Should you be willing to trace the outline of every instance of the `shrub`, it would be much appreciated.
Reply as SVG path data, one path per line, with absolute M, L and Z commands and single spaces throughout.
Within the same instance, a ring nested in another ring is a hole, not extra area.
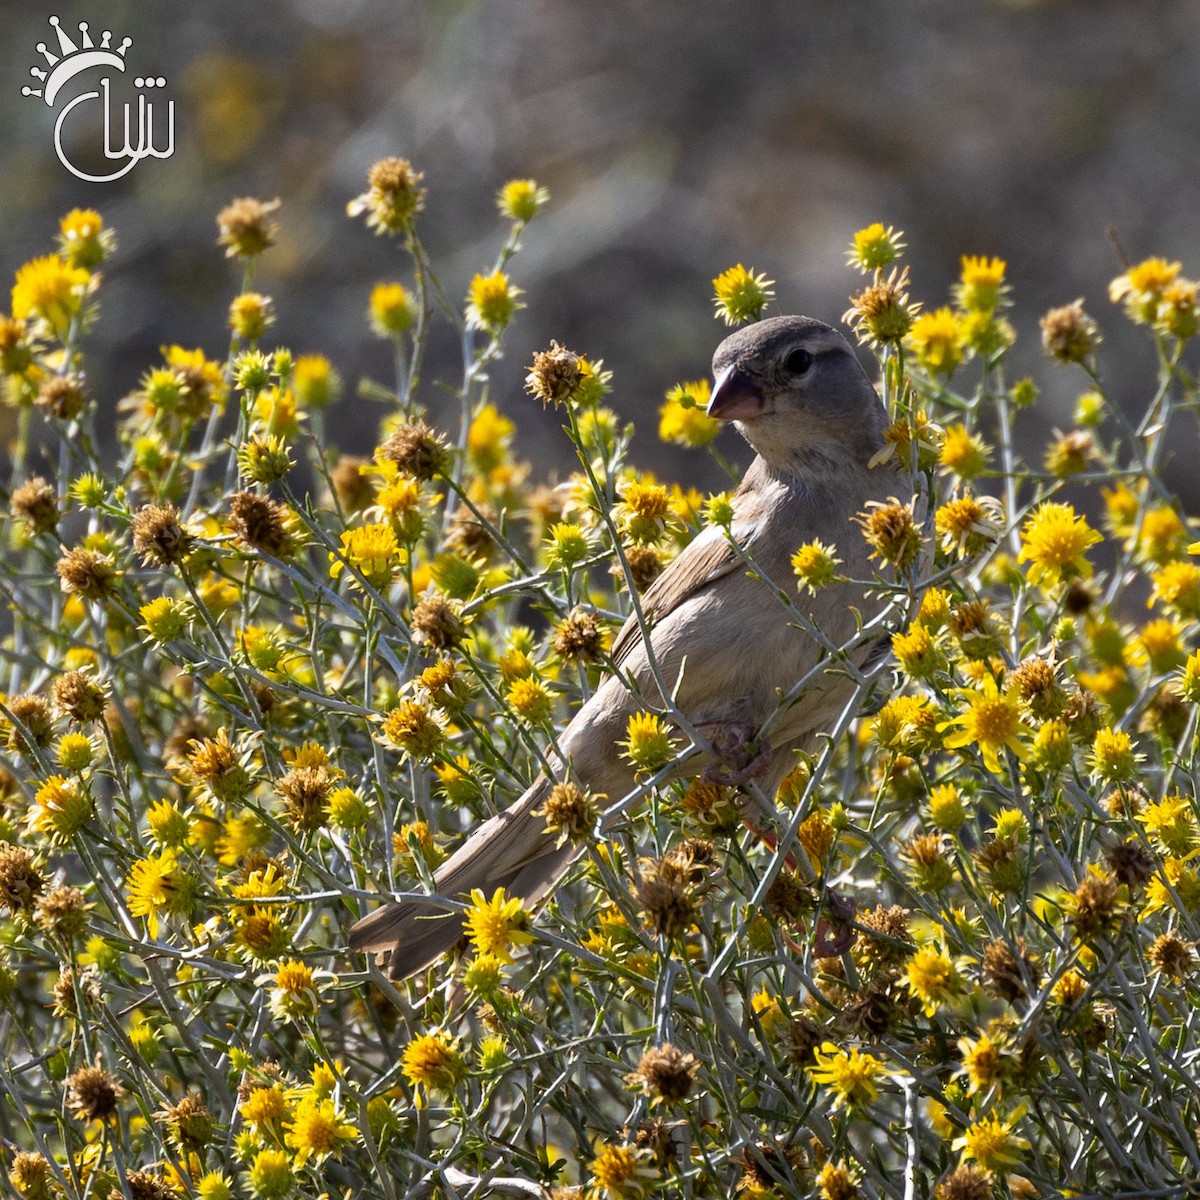
M 920 495 L 862 512 L 843 539 L 869 539 L 894 658 L 870 671 L 818 752 L 798 759 L 777 796 L 760 797 L 776 827 L 749 830 L 732 789 L 658 770 L 686 748 L 666 712 L 644 714 L 623 745 L 646 779 L 632 799 L 555 788 L 545 816 L 584 853 L 535 921 L 502 892 L 463 898 L 470 946 L 403 986 L 345 952 L 346 928 L 384 892 L 419 889 L 461 832 L 513 798 L 538 770 L 550 738 L 607 671 L 610 633 L 641 587 L 706 523 L 728 526 L 728 499 L 664 483 L 628 465 L 632 429 L 604 403 L 612 380 L 599 359 L 552 344 L 530 365 L 526 391 L 560 412 L 580 467 L 555 487 L 514 456 L 515 404 L 497 405 L 487 375 L 522 304 L 510 264 L 547 194 L 530 180 L 507 184 L 498 201 L 510 233 L 461 303 L 444 292 L 416 231 L 425 200 L 421 174 L 396 158 L 379 163 L 350 211 L 399 248 L 405 279 L 383 281 L 370 293 L 370 325 L 394 348 L 396 379 L 361 389 L 385 407 L 376 450 L 367 461 L 339 454 L 323 427 L 341 382 L 330 360 L 275 345 L 272 298 L 251 291 L 254 261 L 272 244 L 279 203 L 239 199 L 220 215 L 220 242 L 244 273 L 229 312 L 229 354 L 170 345 L 119 408 L 117 462 L 105 463 L 83 351 L 115 239 L 94 213 L 65 217 L 58 252 L 21 266 L 0 337 L 6 403 L 17 413 L 3 579 L 12 622 L 3 646 L 3 798 L 0 804 L 0 1106 L 9 1182 L 19 1195 L 415 1195 L 584 1189 L 588 1195 L 1027 1196 L 1175 1187 L 1199 1177 L 1195 947 L 1200 899 L 1195 761 L 1200 675 L 1200 567 L 1189 557 L 1190 525 L 1159 471 L 1171 432 L 1198 401 L 1183 351 L 1197 329 L 1197 286 L 1159 258 L 1129 268 L 1110 293 L 1153 342 L 1159 375 L 1134 416 L 1104 390 L 1099 323 L 1075 300 L 1042 318 L 1045 351 L 1080 375 L 1079 428 L 1055 436 L 1042 463 L 1022 463 L 1014 437 L 1038 390 L 1005 370 L 1014 337 L 1003 261 L 969 256 L 947 306 L 919 309 L 898 233 L 879 224 L 855 234 L 850 260 L 866 276 L 845 319 L 875 355 L 892 420 L 887 449 L 914 468 Z M 434 321 L 454 324 L 465 348 L 455 429 L 430 424 L 422 355 Z M 714 455 L 703 381 L 672 387 L 660 413 L 662 438 Z M 796 545 L 795 579 L 773 581 L 803 627 L 805 597 L 837 579 L 837 545 Z M 718 314 L 732 324 L 762 315 L 771 281 L 740 265 L 716 280 Z

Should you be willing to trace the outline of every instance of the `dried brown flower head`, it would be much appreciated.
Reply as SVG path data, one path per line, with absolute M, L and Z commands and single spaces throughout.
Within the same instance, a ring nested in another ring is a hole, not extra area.
M 50 688 L 55 706 L 76 722 L 83 723 L 98 720 L 103 716 L 109 699 L 107 688 L 85 670 L 71 670 L 55 678 Z
M 1118 882 L 1133 890 L 1142 888 L 1153 874 L 1155 865 L 1152 856 L 1142 843 L 1135 841 L 1113 842 L 1105 850 L 1105 859 L 1109 869 Z
M 115 1119 L 118 1112 L 118 1104 L 124 1093 L 124 1088 L 113 1076 L 99 1066 L 88 1066 L 70 1075 L 66 1080 L 68 1109 L 81 1121 L 99 1120 L 104 1121 Z
M 46 747 L 53 736 L 53 720 L 50 705 L 46 699 L 40 695 L 33 693 L 8 697 L 6 706 L 13 720 L 0 722 L 0 726 L 7 727 L 7 745 L 9 749 L 21 753 L 28 753 L 27 733 L 36 747 Z M 19 728 L 17 722 L 24 728 Z
M 554 650 L 563 658 L 582 663 L 596 662 L 604 651 L 605 637 L 603 627 L 594 613 L 576 608 L 556 628 L 553 641 Z
M 14 915 L 21 912 L 29 915 L 45 886 L 45 879 L 38 867 L 31 852 L 22 846 L 4 841 L 0 843 L 0 906 Z
M 1097 456 L 1093 436 L 1085 430 L 1075 430 L 1068 433 L 1059 435 L 1046 451 L 1045 468 L 1060 479 L 1085 472 Z
M 127 1170 L 125 1180 L 130 1200 L 176 1200 L 178 1194 L 159 1176 L 145 1169 Z M 120 1188 L 114 1187 L 108 1192 L 108 1200 L 123 1200 L 125 1194 Z
M 36 922 L 40 928 L 64 940 L 71 940 L 79 937 L 86 930 L 88 923 L 88 912 L 91 906 L 87 904 L 83 892 L 74 886 L 60 885 L 38 899 L 36 906 Z
M 1088 872 L 1076 888 L 1071 906 L 1072 914 L 1070 921 L 1079 940 L 1087 941 L 1116 932 L 1120 922 L 1120 884 L 1115 875 Z
M 663 859 L 649 864 L 636 889 L 636 899 L 645 913 L 648 923 L 658 935 L 671 939 L 685 932 L 692 924 L 695 914 L 695 905 L 689 890 L 678 869 Z
M 413 611 L 410 622 L 415 643 L 439 651 L 452 650 L 461 643 L 465 630 L 458 603 L 431 590 L 422 597 Z
M 54 1015 L 61 1017 L 77 1017 L 79 1013 L 79 1002 L 81 998 L 85 1010 L 94 1010 L 100 1005 L 103 995 L 100 977 L 97 968 L 92 964 L 77 973 L 74 967 L 63 964 L 52 988 Z
M 398 425 L 379 449 L 380 457 L 394 464 L 402 472 L 417 480 L 427 480 L 446 475 L 450 466 L 449 450 L 442 435 L 422 420 L 417 420 Z
M 915 943 L 909 929 L 909 910 L 899 905 L 885 907 L 881 904 L 859 916 L 859 923 L 863 928 L 858 931 L 856 954 L 877 968 L 898 965 L 908 959 L 915 949 Z
M 71 374 L 59 376 L 50 376 L 41 386 L 36 397 L 36 405 L 50 416 L 59 420 L 68 421 L 78 416 L 86 406 L 87 396 L 84 390 L 82 379 L 76 375 Z
M 166 1104 L 154 1114 L 155 1118 L 166 1127 L 171 1142 L 184 1152 L 199 1151 L 211 1140 L 214 1128 L 214 1119 L 200 1095 L 192 1091 L 173 1104 Z
M 259 550 L 278 558 L 287 558 L 292 548 L 288 508 L 281 503 L 253 492 L 241 491 L 231 496 L 228 526 L 239 542 L 252 549 Z
M 843 315 L 843 320 L 851 325 L 862 344 L 885 344 L 900 342 L 910 329 L 920 305 L 909 302 L 909 272 L 907 266 L 901 270 L 894 269 L 886 278 L 877 270 L 872 284 L 850 297 L 852 307 Z
M 534 814 L 545 818 L 547 833 L 558 835 L 563 840 L 579 841 L 590 837 L 596 821 L 596 798 L 579 787 L 575 783 L 568 781 L 552 787 L 545 801 Z
M 664 566 L 662 555 L 655 547 L 643 545 L 633 545 L 625 549 L 625 556 L 636 590 L 640 593 L 644 592 L 663 570 Z M 622 575 L 619 564 L 613 568 L 613 575 Z
M 497 515 L 490 505 L 480 505 L 479 509 L 480 517 L 466 507 L 456 511 L 445 538 L 445 549 L 460 553 L 465 558 L 489 560 L 496 548 L 488 523 L 495 527 Z
M 922 545 L 922 535 L 915 521 L 912 505 L 893 498 L 886 503 L 874 501 L 868 503 L 867 511 L 858 515 L 854 520 L 863 529 L 863 535 L 871 549 L 871 556 L 903 572 L 916 561 Z
M 1093 354 L 1102 339 L 1097 323 L 1083 310 L 1083 299 L 1079 298 L 1070 304 L 1049 310 L 1041 319 L 1042 341 L 1046 353 L 1058 361 L 1065 363 L 1082 363 Z
M 272 216 L 280 209 L 281 203 L 279 197 L 267 202 L 249 196 L 235 199 L 219 212 L 216 220 L 219 230 L 218 244 L 226 246 L 226 256 L 249 259 L 258 256 L 274 244 L 279 226 Z
M 59 514 L 55 489 L 43 476 L 33 476 L 13 490 L 10 499 L 10 511 L 15 518 L 22 521 L 34 534 L 53 531 L 58 523 Z
M 181 563 L 188 557 L 195 543 L 195 537 L 183 527 L 179 510 L 172 504 L 149 504 L 140 508 L 132 517 L 131 528 L 134 548 L 145 566 L 163 566 Z
M 627 1083 L 644 1088 L 658 1099 L 669 1105 L 681 1103 L 691 1092 L 698 1063 L 693 1055 L 684 1053 L 670 1042 L 647 1051 L 642 1057 L 635 1071 L 627 1077 Z
M 1024 660 L 1013 670 L 1009 678 L 1032 715 L 1040 719 L 1054 718 L 1060 714 L 1066 702 L 1066 694 L 1058 683 L 1057 664 L 1051 659 L 1034 657 Z
M 993 1193 L 993 1176 L 972 1163 L 962 1163 L 942 1179 L 935 1191 L 935 1200 L 991 1200 Z
M 569 403 L 581 387 L 584 378 L 580 356 L 562 346 L 556 341 L 552 341 L 548 350 L 535 353 L 532 364 L 525 381 L 525 391 L 542 402 L 543 407 L 552 404 L 557 406 Z
M 816 899 L 812 889 L 795 871 L 783 870 L 776 878 L 764 897 L 764 905 L 768 914 L 777 921 L 783 921 L 795 925 L 814 910 Z
M 421 185 L 423 174 L 415 170 L 408 160 L 396 156 L 375 161 L 368 173 L 368 190 L 346 205 L 349 216 L 366 215 L 367 225 L 379 234 L 393 235 L 410 229 L 413 221 L 424 207 L 425 190 Z
M 18 1151 L 12 1159 L 8 1174 L 8 1179 L 22 1200 L 49 1200 L 54 1193 L 56 1181 L 48 1160 L 42 1154 L 34 1152 Z
M 237 748 L 231 743 L 226 728 L 221 728 L 215 737 L 193 740 L 188 746 L 187 767 L 194 779 L 201 784 L 217 799 L 227 803 L 243 800 L 249 791 L 252 780 L 249 772 L 242 762 Z
M 1182 981 L 1191 973 L 1195 960 L 1193 945 L 1174 934 L 1162 934 L 1153 942 L 1148 953 L 1150 961 L 1156 970 L 1176 981 Z
M 985 946 L 982 956 L 981 981 L 985 990 L 991 994 L 1014 1004 L 1028 995 L 1040 985 L 1042 973 L 1038 960 L 1029 950 L 1024 939 L 1019 937 L 1012 944 L 1002 939 L 994 939 Z
M 63 547 L 61 556 L 56 565 L 56 571 L 65 592 L 79 595 L 83 600 L 100 601 L 115 593 L 118 574 L 114 561 L 109 555 L 81 547 L 70 549 Z
M 334 780 L 328 767 L 321 765 L 293 766 L 275 782 L 275 790 L 285 803 L 285 818 L 290 826 L 299 832 L 312 832 L 322 827 L 328 819 L 328 799 L 334 785 Z
M 375 490 L 370 478 L 363 473 L 363 468 L 369 466 L 368 460 L 358 456 L 342 455 L 330 470 L 330 481 L 339 504 L 347 514 L 359 514 L 374 501 Z

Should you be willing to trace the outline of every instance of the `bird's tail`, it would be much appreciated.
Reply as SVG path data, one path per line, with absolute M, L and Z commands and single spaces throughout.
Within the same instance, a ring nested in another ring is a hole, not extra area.
M 569 843 L 560 846 L 545 831 L 545 819 L 537 814 L 553 784 L 543 775 L 510 807 L 487 821 L 435 872 L 436 895 L 458 900 L 478 887 L 488 896 L 499 886 L 528 905 L 536 905 L 564 872 L 578 850 Z M 403 979 L 426 968 L 463 936 L 462 916 L 418 899 L 386 905 L 356 923 L 349 932 L 349 947 L 356 951 L 391 951 L 389 977 Z

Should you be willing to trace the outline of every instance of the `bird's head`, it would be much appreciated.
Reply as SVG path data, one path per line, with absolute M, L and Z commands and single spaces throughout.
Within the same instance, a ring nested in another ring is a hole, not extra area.
M 711 417 L 734 421 L 745 438 L 774 470 L 807 473 L 826 464 L 845 464 L 847 452 L 865 464 L 880 447 L 887 419 L 877 394 L 848 342 L 833 328 L 817 320 L 800 316 L 785 316 L 757 322 L 729 336 L 718 346 L 713 359 L 714 385 L 707 411 Z

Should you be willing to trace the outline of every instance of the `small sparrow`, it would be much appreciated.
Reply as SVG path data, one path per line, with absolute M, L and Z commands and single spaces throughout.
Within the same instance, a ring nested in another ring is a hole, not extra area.
M 714 418 L 732 421 L 757 453 L 732 500 L 733 518 L 729 531 L 710 526 L 690 543 L 640 597 L 651 648 L 637 619 L 628 619 L 610 651 L 618 672 L 608 675 L 559 736 L 563 759 L 551 758 L 554 775 L 541 774 L 512 806 L 483 823 L 434 874 L 439 896 L 461 899 L 477 887 L 489 896 L 498 886 L 532 906 L 544 898 L 579 852 L 579 845 L 557 840 L 539 813 L 555 783 L 569 779 L 592 793 L 619 799 L 636 785 L 634 770 L 618 751 L 632 714 L 666 707 L 655 678 L 664 680 L 675 705 L 709 746 L 687 765 L 735 783 L 753 776 L 769 797 L 796 762 L 794 751 L 813 747 L 847 704 L 855 684 L 836 669 L 821 674 L 780 712 L 781 701 L 819 661 L 823 650 L 813 637 L 797 627 L 767 580 L 782 585 L 792 577 L 790 559 L 799 546 L 814 539 L 836 545 L 846 578 L 869 578 L 868 547 L 851 520 L 869 502 L 911 495 L 911 479 L 895 461 L 880 456 L 889 419 L 849 343 L 832 327 L 809 317 L 778 317 L 741 329 L 720 343 L 713 358 L 714 385 L 707 411 Z M 351 950 L 391 952 L 389 975 L 398 980 L 422 970 L 462 937 L 462 918 L 432 904 L 411 900 L 384 906 L 359 921 L 350 931 Z M 863 587 L 845 581 L 796 601 L 831 643 L 850 643 L 869 607 Z M 859 665 L 878 652 L 878 642 L 854 650 Z M 731 538 L 762 575 L 754 578 Z M 757 733 L 770 718 L 769 741 Z

